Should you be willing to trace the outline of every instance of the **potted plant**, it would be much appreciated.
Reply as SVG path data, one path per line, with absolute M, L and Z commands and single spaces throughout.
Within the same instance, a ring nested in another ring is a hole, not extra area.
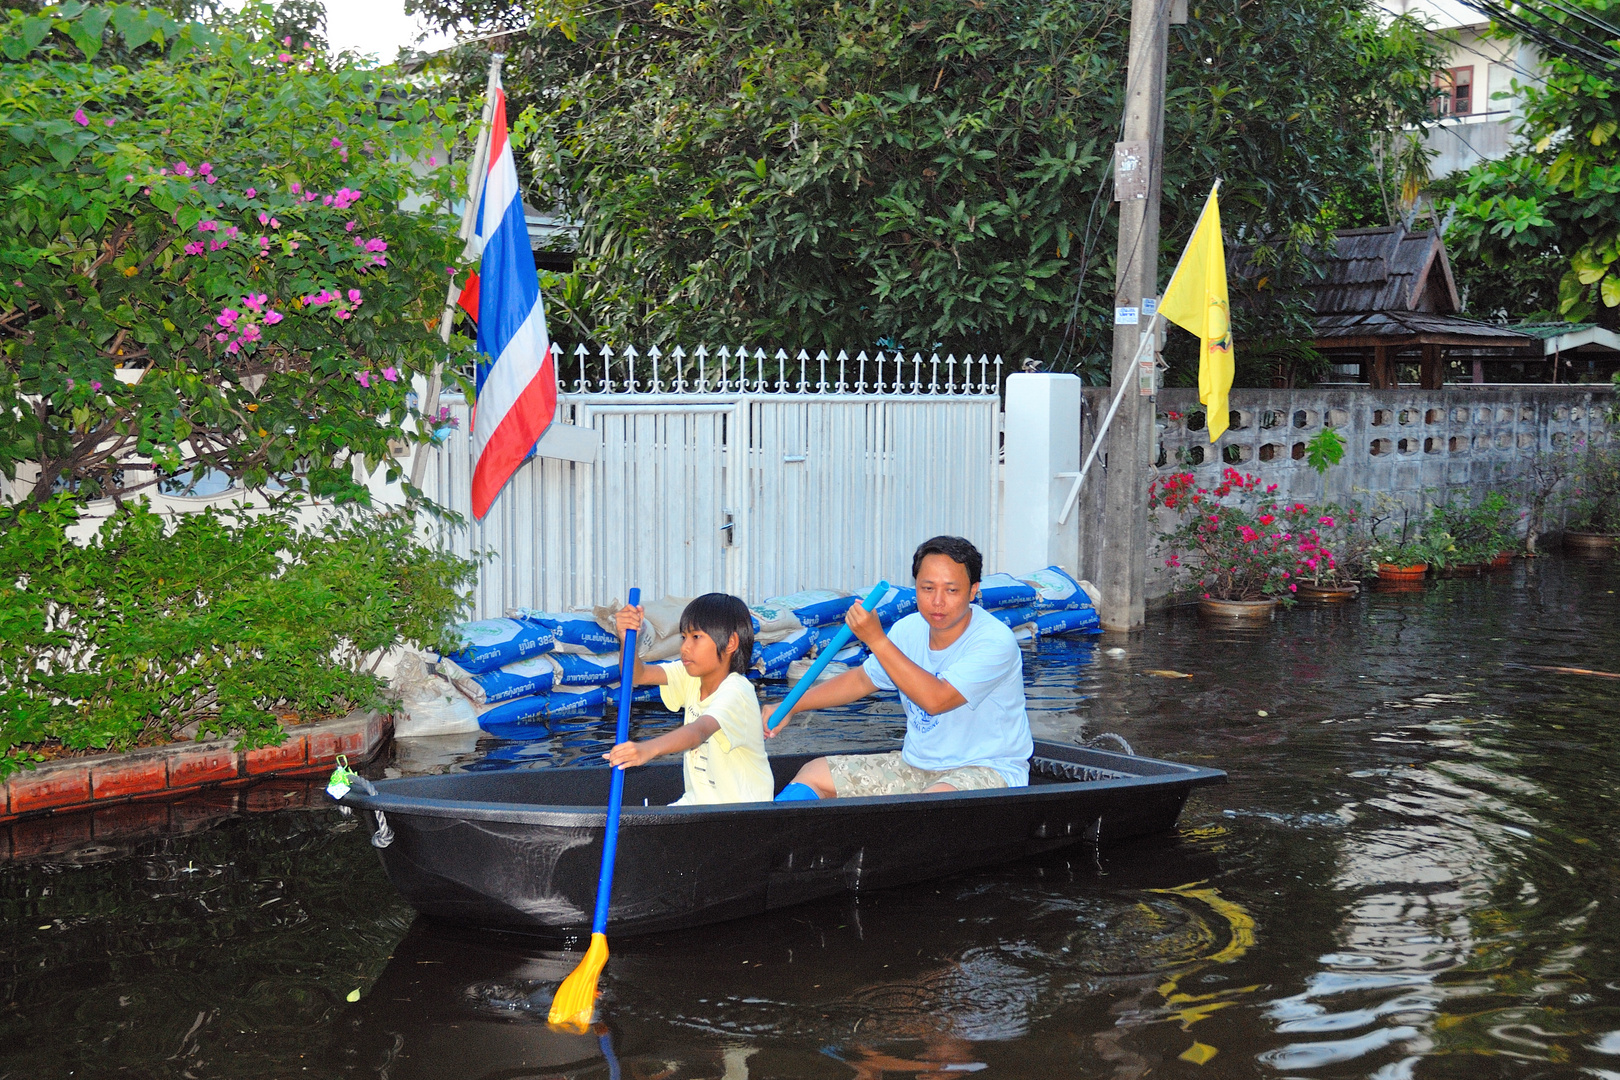
M 1279 604 L 1292 604 L 1297 587 L 1298 551 L 1289 519 L 1293 511 L 1280 508 L 1273 498 L 1275 485 L 1261 491 L 1259 477 L 1226 467 L 1220 484 L 1210 490 L 1197 485 L 1193 473 L 1176 473 L 1154 484 L 1150 490 L 1150 506 L 1175 512 L 1178 522 L 1158 537 L 1170 552 L 1164 563 L 1171 568 L 1187 568 L 1192 572 L 1183 588 L 1195 593 L 1202 613 L 1225 617 L 1270 618 Z
M 1330 505 L 1314 510 L 1300 504 L 1293 504 L 1287 511 L 1297 558 L 1294 576 L 1297 600 L 1324 603 L 1343 602 L 1359 594 L 1356 566 L 1365 559 L 1365 541 L 1358 543 L 1356 525 L 1359 516 L 1356 508 Z
M 1422 518 L 1416 518 L 1410 506 L 1386 493 L 1378 493 L 1369 521 L 1367 533 L 1369 538 L 1368 565 L 1380 580 L 1390 582 L 1420 582 L 1432 564 L 1444 564 L 1451 545 L 1449 535 L 1425 535 Z M 1380 532 L 1387 525 L 1391 531 Z
M 1620 541 L 1620 452 L 1611 447 L 1589 446 L 1575 466 L 1563 503 L 1565 514 L 1565 546 L 1579 550 L 1606 551 Z

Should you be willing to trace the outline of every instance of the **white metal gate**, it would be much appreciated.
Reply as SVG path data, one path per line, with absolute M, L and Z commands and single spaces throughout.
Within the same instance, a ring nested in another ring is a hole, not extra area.
M 460 399 L 446 399 L 460 425 L 433 458 L 423 484 L 428 495 L 467 519 L 446 541 L 459 554 L 490 554 L 475 591 L 475 615 L 484 618 L 518 606 L 558 609 L 609 603 L 638 585 L 647 598 L 724 590 L 754 601 L 815 586 L 856 591 L 883 577 L 906 580 L 910 553 L 919 541 L 942 532 L 968 536 L 991 557 L 998 547 L 999 361 L 869 357 L 800 359 L 796 379 L 734 379 L 699 377 L 693 387 L 650 379 L 657 392 L 634 390 L 634 366 L 624 380 L 599 379 L 606 392 L 590 387 L 582 371 L 575 392 L 560 396 L 558 420 L 590 428 L 602 439 L 596 462 L 536 458 L 520 468 L 480 524 L 470 518 L 469 408 Z M 841 364 L 855 378 L 827 381 L 827 366 Z M 805 370 L 818 363 L 822 377 L 812 381 Z

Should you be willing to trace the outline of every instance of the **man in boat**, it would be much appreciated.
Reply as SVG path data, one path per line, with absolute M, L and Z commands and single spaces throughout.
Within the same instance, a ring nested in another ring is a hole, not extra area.
M 842 755 L 812 759 L 777 797 L 777 801 L 962 791 L 1028 785 L 1028 759 L 1034 748 L 1025 703 L 1021 653 L 1011 630 L 981 607 L 974 606 L 982 574 L 983 557 L 972 543 L 962 537 L 940 536 L 923 542 L 914 553 L 912 568 L 919 610 L 899 620 L 886 634 L 879 619 L 858 602 L 846 613 L 846 623 L 872 655 L 860 666 L 810 688 L 795 706 L 794 714 L 846 704 L 881 690 L 898 690 L 908 720 L 902 750 L 881 754 Z M 762 710 L 766 737 L 774 737 L 791 717 L 772 730 L 773 703 Z

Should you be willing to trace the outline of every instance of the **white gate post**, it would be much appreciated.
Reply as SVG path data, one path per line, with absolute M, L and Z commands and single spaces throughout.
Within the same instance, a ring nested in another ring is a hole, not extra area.
M 1058 515 L 1080 466 L 1081 381 L 1076 375 L 1055 373 L 1016 373 L 1007 378 L 1005 402 L 1004 569 L 1018 574 L 1055 564 L 1077 574 L 1079 563 L 1079 514 L 1072 514 L 1066 524 L 1058 525 Z

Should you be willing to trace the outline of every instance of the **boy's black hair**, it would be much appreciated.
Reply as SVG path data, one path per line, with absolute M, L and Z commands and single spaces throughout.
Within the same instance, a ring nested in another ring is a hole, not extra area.
M 983 556 L 968 539 L 956 536 L 940 535 L 925 541 L 916 548 L 912 562 L 912 578 L 916 580 L 922 560 L 930 554 L 942 554 L 966 568 L 971 585 L 979 584 L 982 576 Z
M 732 595 L 721 593 L 708 593 L 693 599 L 682 612 L 679 628 L 682 632 L 701 631 L 713 640 L 719 653 L 722 657 L 732 635 L 737 635 L 738 646 L 730 661 L 730 672 L 746 675 L 751 666 L 754 641 L 753 617 L 744 601 Z

